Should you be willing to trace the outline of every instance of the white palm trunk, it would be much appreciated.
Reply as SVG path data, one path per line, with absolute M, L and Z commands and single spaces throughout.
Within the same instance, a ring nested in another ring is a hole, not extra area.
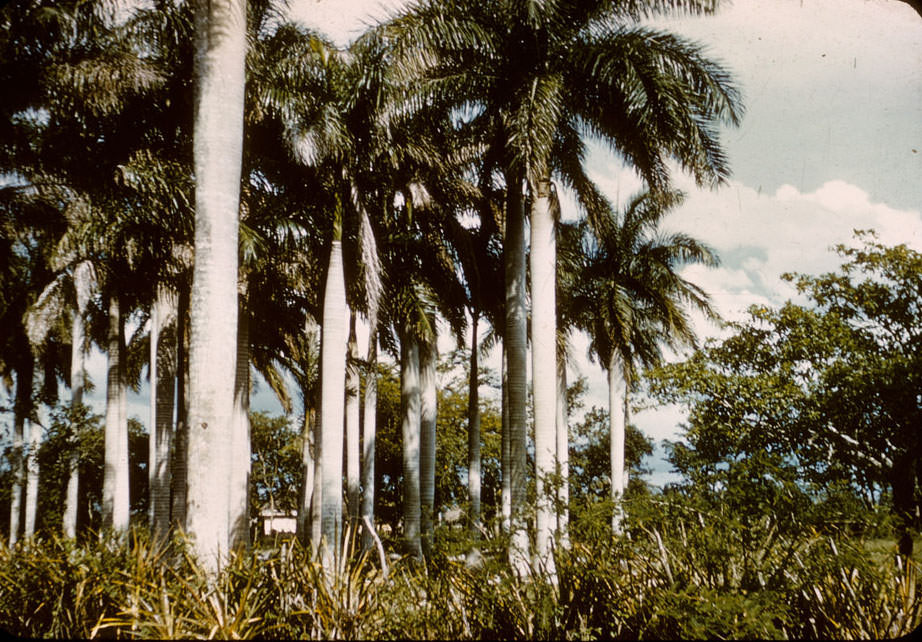
M 71 338 L 72 342 L 70 379 L 71 391 L 71 407 L 74 411 L 82 405 L 86 378 L 84 345 L 86 340 L 84 319 L 89 299 L 92 267 L 88 261 L 81 261 L 74 269 L 73 279 L 76 298 L 76 308 L 73 313 Z M 74 439 L 73 450 L 68 461 L 69 474 L 65 494 L 65 505 L 62 521 L 63 532 L 66 537 L 74 538 L 76 534 L 79 494 L 79 452 L 76 442 L 77 435 L 72 433 Z
M 176 305 L 175 296 L 169 289 L 160 286 L 151 313 L 150 348 L 150 412 L 149 459 L 149 518 L 151 533 L 157 538 L 162 538 L 168 533 L 170 525 L 170 491 L 172 480 L 171 454 L 173 442 L 173 409 L 175 398 L 175 356 L 174 352 L 175 334 L 170 334 L 169 329 L 176 326 Z
M 365 527 L 363 534 L 363 547 L 366 551 L 374 545 L 373 533 L 369 530 L 374 527 L 375 477 L 376 429 L 377 395 L 377 334 L 376 323 L 370 320 L 368 332 L 367 365 L 363 403 L 362 432 L 362 503 L 361 510 L 362 520 Z
M 104 444 L 104 468 L 102 498 L 102 527 L 120 532 L 128 530 L 130 513 L 127 408 L 127 387 L 124 358 L 124 327 L 117 295 L 111 295 L 109 303 L 107 350 L 107 387 Z
M 403 498 L 404 540 L 407 553 L 418 558 L 422 556 L 420 536 L 420 514 L 421 510 L 420 487 L 420 420 L 421 410 L 419 348 L 417 340 L 408 331 L 401 339 L 401 399 L 402 413 L 401 432 L 403 444 Z
M 475 313 L 472 317 L 472 331 L 469 382 L 468 425 L 468 486 L 470 506 L 470 532 L 472 539 L 476 542 L 480 535 L 481 517 L 481 492 L 482 488 L 481 467 L 481 423 L 479 403 L 479 361 L 478 328 L 479 315 Z
M 320 433 L 321 517 L 321 555 L 328 570 L 333 569 L 338 557 L 342 526 L 343 492 L 343 460 L 346 348 L 347 339 L 346 326 L 347 305 L 346 301 L 341 240 L 337 237 L 332 242 L 323 304 L 321 338 L 321 396 L 319 414 Z
M 308 401 L 305 394 L 304 402 L 305 408 L 302 424 L 301 481 L 296 529 L 298 538 L 302 545 L 306 547 L 312 539 L 311 528 L 311 504 L 314 492 L 315 459 L 314 455 L 315 431 L 314 414 L 308 407 Z
M 310 393 L 307 382 L 301 382 L 301 390 L 304 412 L 302 427 L 302 444 L 301 459 L 302 471 L 297 518 L 297 536 L 302 545 L 306 547 L 319 541 L 319 518 L 316 535 L 313 531 L 314 520 L 312 510 L 312 504 L 315 497 L 319 498 L 319 490 L 315 494 L 315 481 L 317 469 L 317 452 L 318 448 L 316 400 L 309 399 Z M 308 317 L 305 322 L 304 333 L 308 336 L 308 341 L 312 346 L 317 334 L 317 324 L 312 318 Z
M 419 466 L 420 482 L 420 516 L 421 548 L 424 555 L 428 558 L 431 554 L 433 533 L 436 445 L 437 403 L 437 384 L 436 369 L 438 357 L 436 338 L 434 335 L 420 347 L 420 462 Z M 433 329 L 435 320 L 430 318 Z
M 527 468 L 527 334 L 525 220 L 520 188 L 513 188 L 507 213 L 504 247 L 505 277 L 505 315 L 506 329 L 504 339 L 506 353 L 509 463 L 510 513 L 510 534 L 509 557 L 511 565 L 518 575 L 523 576 L 529 572 L 529 541 L 525 516 Z
M 614 506 L 612 517 L 612 533 L 619 536 L 622 532 L 623 511 L 622 500 L 625 488 L 625 461 L 624 457 L 626 408 L 626 395 L 627 389 L 623 361 L 615 351 L 610 361 L 608 370 L 609 390 L 610 447 L 611 483 L 611 494 Z
M 502 351 L 501 374 L 502 401 L 501 408 L 501 528 L 504 533 L 511 533 L 511 484 L 510 461 L 509 412 L 509 394 L 507 358 L 507 350 L 504 342 Z
M 565 355 L 560 355 L 557 361 L 557 392 L 556 445 L 557 470 L 560 483 L 557 493 L 557 498 L 559 509 L 557 516 L 557 528 L 560 544 L 563 548 L 569 548 L 569 535 L 568 531 L 569 513 L 569 446 L 566 361 Z
M 553 503 L 553 491 L 547 484 L 554 472 L 556 455 L 557 385 L 556 278 L 556 243 L 549 182 L 541 180 L 538 184 L 531 211 L 531 250 L 530 254 L 532 315 L 531 320 L 532 354 L 532 386 L 534 411 L 536 495 L 536 564 L 554 578 L 555 572 L 552 552 L 553 536 L 556 525 Z
M 250 427 L 249 412 L 250 408 L 249 339 L 249 315 L 242 296 L 238 312 L 238 322 L 234 406 L 234 411 L 231 440 L 231 465 L 229 475 L 228 517 L 230 545 L 232 549 L 249 549 L 249 483 L 251 467 Z
M 356 331 L 356 314 L 352 310 L 349 315 L 349 326 L 345 388 L 346 394 L 345 405 L 346 467 L 347 509 L 351 525 L 353 529 L 360 513 L 360 498 L 361 494 L 360 481 L 360 388 L 359 361 Z
M 16 398 L 14 408 L 14 425 L 12 445 L 16 456 L 11 493 L 10 529 L 9 542 L 12 547 L 18 540 L 21 523 L 22 504 L 26 474 L 25 443 L 25 429 L 32 402 L 32 382 L 34 371 L 30 356 L 28 361 L 19 367 L 16 373 L 17 379 Z
M 211 571 L 216 573 L 229 546 L 229 473 L 232 463 L 231 439 L 236 365 L 238 254 L 238 217 L 242 151 L 246 37 L 246 0 L 195 0 L 195 86 L 194 143 L 195 207 L 194 268 L 190 307 L 189 404 L 186 526 L 199 560 Z
M 43 427 L 39 421 L 29 420 L 29 445 L 27 450 L 26 469 L 27 473 L 25 495 L 24 538 L 29 538 L 34 535 L 37 515 L 39 482 L 40 471 L 38 457 L 43 435 Z
M 189 395 L 188 368 L 188 315 L 190 299 L 190 290 L 181 286 L 177 296 L 175 372 L 176 376 L 175 392 L 176 396 L 175 410 L 176 416 L 170 460 L 171 469 L 170 500 L 170 524 L 186 531 L 186 515 L 188 486 L 187 482 L 188 454 L 188 405 Z

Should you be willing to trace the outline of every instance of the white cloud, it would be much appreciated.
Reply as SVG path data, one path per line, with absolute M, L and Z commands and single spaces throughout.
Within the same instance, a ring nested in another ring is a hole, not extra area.
M 733 313 L 753 303 L 781 303 L 794 294 L 792 288 L 778 278 L 785 272 L 817 274 L 837 269 L 841 259 L 830 249 L 837 244 L 853 245 L 855 229 L 875 229 L 884 244 L 905 243 L 913 248 L 922 250 L 922 217 L 918 211 L 896 209 L 882 203 L 873 202 L 863 189 L 839 180 L 826 183 L 813 192 L 802 193 L 791 185 L 782 185 L 772 197 L 737 182 L 720 191 L 695 191 L 690 193 L 685 203 L 666 218 L 665 228 L 690 233 L 716 250 L 723 262 L 719 268 L 711 270 L 696 266 L 686 268 L 684 274 L 707 289 L 724 312 Z

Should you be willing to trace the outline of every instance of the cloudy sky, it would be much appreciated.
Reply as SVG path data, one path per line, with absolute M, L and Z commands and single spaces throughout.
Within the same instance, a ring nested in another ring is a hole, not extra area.
M 694 269 L 687 274 L 708 290 L 726 319 L 738 319 L 750 303 L 782 304 L 794 292 L 777 278 L 784 272 L 820 273 L 838 267 L 831 245 L 850 242 L 853 228 L 875 228 L 885 243 L 902 243 L 922 251 L 922 21 L 903 3 L 892 0 L 728 0 L 716 16 L 660 22 L 661 26 L 702 42 L 710 55 L 731 69 L 745 99 L 746 112 L 741 127 L 725 130 L 723 139 L 734 173 L 728 184 L 717 191 L 698 191 L 687 177 L 677 176 L 678 185 L 689 194 L 684 205 L 667 218 L 666 227 L 691 233 L 718 251 L 723 263 L 717 270 Z M 401 6 L 401 0 L 291 0 L 292 15 L 345 44 L 392 7 Z M 601 151 L 591 157 L 591 173 L 613 200 L 623 202 L 640 187 L 637 178 L 616 159 Z M 683 414 L 676 407 L 638 413 L 632 421 L 656 441 L 674 437 Z M 586 405 L 607 403 L 604 372 L 582 359 L 575 370 L 589 378 L 590 395 Z M 105 394 L 105 360 L 95 351 L 89 365 L 97 386 L 92 398 L 101 413 Z M 147 423 L 146 391 L 131 396 L 129 413 Z M 253 406 L 280 412 L 265 385 L 258 385 Z M 667 463 L 654 461 L 653 483 L 667 481 Z M 701 323 L 701 334 L 715 335 L 718 328 Z M 584 356 L 584 343 L 575 352 Z
M 724 131 L 723 140 L 733 168 L 732 180 L 718 191 L 698 191 L 687 177 L 677 176 L 677 184 L 689 194 L 685 204 L 666 219 L 667 228 L 689 232 L 715 249 L 723 260 L 720 269 L 689 269 L 688 276 L 707 289 L 726 318 L 737 320 L 751 303 L 781 304 L 795 294 L 778 276 L 784 272 L 819 273 L 835 269 L 839 263 L 830 246 L 851 241 L 853 229 L 876 229 L 884 243 L 903 243 L 922 251 L 922 19 L 903 3 L 890 0 L 727 0 L 715 16 L 658 21 L 658 25 L 703 43 L 709 55 L 729 68 L 743 93 L 746 110 L 741 126 Z M 344 43 L 400 2 L 293 0 L 293 15 Z M 624 169 L 620 160 L 600 151 L 591 158 L 591 173 L 613 200 L 624 202 L 640 185 L 632 171 Z M 682 414 L 676 407 L 636 414 L 633 422 L 656 440 L 675 437 Z M 578 369 L 590 379 L 591 403 L 605 404 L 605 379 L 601 370 L 583 362 Z M 702 334 L 717 335 L 718 329 L 701 323 Z M 666 480 L 660 472 L 653 482 Z
M 725 317 L 737 320 L 751 303 L 781 304 L 795 293 L 777 277 L 784 272 L 821 273 L 838 267 L 831 245 L 851 242 L 853 229 L 876 229 L 884 243 L 904 243 L 922 251 L 922 20 L 903 3 L 892 0 L 734 0 L 712 16 L 661 21 L 656 24 L 703 43 L 709 55 L 729 68 L 743 93 L 746 110 L 741 126 L 724 131 L 723 139 L 734 174 L 727 185 L 716 191 L 699 191 L 687 177 L 677 176 L 678 185 L 689 194 L 685 204 L 666 219 L 666 227 L 691 233 L 717 250 L 722 262 L 720 269 L 689 269 L 687 275 L 706 288 Z M 292 14 L 344 44 L 398 2 L 295 0 Z M 600 151 L 591 158 L 591 173 L 612 199 L 622 202 L 641 186 L 632 171 L 624 169 L 620 160 Z M 673 438 L 682 416 L 677 408 L 640 412 L 633 421 L 653 439 Z M 590 378 L 591 403 L 605 404 L 605 380 L 602 371 L 584 362 L 578 369 Z M 717 334 L 716 328 L 702 324 L 702 334 Z

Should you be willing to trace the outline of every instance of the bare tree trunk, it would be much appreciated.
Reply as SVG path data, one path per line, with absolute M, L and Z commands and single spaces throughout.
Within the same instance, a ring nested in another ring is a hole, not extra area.
M 186 524 L 196 555 L 209 571 L 217 573 L 230 544 L 229 488 L 236 364 L 238 289 L 238 220 L 242 151 L 246 44 L 246 0 L 195 0 L 195 103 L 194 107 L 195 247 L 190 313 L 189 415 Z
M 438 358 L 436 336 L 434 335 L 420 346 L 420 462 L 419 466 L 420 482 L 420 517 L 421 549 L 426 559 L 431 556 L 434 531 L 434 509 L 437 407 L 437 392 L 436 369 Z M 430 318 L 431 327 L 435 328 L 435 318 Z
M 229 491 L 228 516 L 230 545 L 231 549 L 250 550 L 249 512 L 249 486 L 251 467 L 250 424 L 249 416 L 250 404 L 250 349 L 249 326 L 250 319 L 245 296 L 239 296 L 237 343 L 234 407 L 231 441 L 231 465 L 229 471 Z
M 614 353 L 609 364 L 608 372 L 609 380 L 610 457 L 611 471 L 611 495 L 614 506 L 612 517 L 612 533 L 619 536 L 622 532 L 623 512 L 622 500 L 625 487 L 625 467 L 624 458 L 627 384 L 626 386 L 625 367 L 619 355 Z
M 359 363 L 356 330 L 356 316 L 355 311 L 351 310 L 349 316 L 349 330 L 347 346 L 347 356 L 345 389 L 346 395 L 345 406 L 346 467 L 347 511 L 352 529 L 357 527 L 360 513 L 360 498 L 361 494 L 360 481 L 360 386 Z
M 403 494 L 404 540 L 407 553 L 418 558 L 422 557 L 420 534 L 420 513 L 421 509 L 419 469 L 420 459 L 420 394 L 419 351 L 417 340 L 408 331 L 401 338 L 401 400 L 402 416 L 401 431 L 403 443 Z
M 504 342 L 502 352 L 501 379 L 502 392 L 501 417 L 501 526 L 504 533 L 511 533 L 511 490 L 509 422 L 509 398 L 507 350 Z
M 38 458 L 42 440 L 43 428 L 40 422 L 33 419 L 29 419 L 30 434 L 26 460 L 26 467 L 27 475 L 26 480 L 24 526 L 24 538 L 28 539 L 34 535 L 37 515 L 39 481 L 40 471 Z
M 86 379 L 84 350 L 86 339 L 84 317 L 88 303 L 92 266 L 88 261 L 82 261 L 75 267 L 73 277 L 76 305 L 73 315 L 71 337 L 72 341 L 70 378 L 71 396 L 71 436 L 73 449 L 68 461 L 68 479 L 65 495 L 65 508 L 62 519 L 62 526 L 65 537 L 76 538 L 77 519 L 79 496 L 79 467 L 78 428 L 73 423 L 83 402 L 83 395 Z
M 189 290 L 182 286 L 178 294 L 176 330 L 176 417 L 173 448 L 171 455 L 171 510 L 170 514 L 171 524 L 183 531 L 186 530 L 187 470 L 188 460 L 188 363 L 187 328 L 189 301 Z
M 532 398 L 534 409 L 536 508 L 536 564 L 556 582 L 556 571 L 552 554 L 553 532 L 557 529 L 553 503 L 554 494 L 549 485 L 554 472 L 556 455 L 557 386 L 556 275 L 556 240 L 550 183 L 545 179 L 537 184 L 531 209 L 531 240 L 530 263 L 532 313 L 531 319 L 532 353 Z
M 528 550 L 529 546 L 525 515 L 527 469 L 527 339 L 525 221 L 521 190 L 521 181 L 513 177 L 509 190 L 509 200 L 506 215 L 506 224 L 504 250 L 506 288 L 505 297 L 505 316 L 506 327 L 504 339 L 507 359 L 508 400 L 509 466 L 511 533 L 509 555 L 511 565 L 519 575 L 525 575 L 529 568 Z
M 156 539 L 162 539 L 168 534 L 170 526 L 171 453 L 173 445 L 173 416 L 176 384 L 175 369 L 176 360 L 175 351 L 176 308 L 175 295 L 164 287 L 160 286 L 151 312 L 150 350 L 150 399 L 149 476 L 149 519 L 152 536 Z
M 363 534 L 363 549 L 368 550 L 374 545 L 374 534 L 370 530 L 374 525 L 375 483 L 376 426 L 377 398 L 377 335 L 376 320 L 369 320 L 367 363 L 365 377 L 365 387 L 363 403 L 362 441 L 362 520 L 365 527 Z
M 305 393 L 304 403 L 305 409 L 302 424 L 302 440 L 301 479 L 298 508 L 296 522 L 296 531 L 297 537 L 302 546 L 309 547 L 311 540 L 311 504 L 313 496 L 315 467 L 314 462 L 314 432 L 315 428 L 313 419 L 315 412 L 307 407 L 307 397 Z
M 105 431 L 105 457 L 102 500 L 102 528 L 118 531 L 128 531 L 130 515 L 127 410 L 127 384 L 126 379 L 124 326 L 118 296 L 113 294 L 109 300 L 109 320 L 107 346 L 107 389 Z
M 472 540 L 476 542 L 480 538 L 481 516 L 481 447 L 479 395 L 479 356 L 478 331 L 479 313 L 475 311 L 472 315 L 472 331 L 469 382 L 468 423 L 468 485 L 470 504 L 470 533 Z
M 557 497 L 559 508 L 557 515 L 557 528 L 561 546 L 569 549 L 569 536 L 568 531 L 569 513 L 568 509 L 569 501 L 569 448 L 567 386 L 566 359 L 565 355 L 559 355 L 557 362 L 557 405 L 556 438 L 557 472 L 560 484 L 558 488 Z
M 14 459 L 13 466 L 14 470 L 11 494 L 10 530 L 9 540 L 12 547 L 19 539 L 22 515 L 22 504 L 26 474 L 25 441 L 25 426 L 32 411 L 32 387 L 34 372 L 34 364 L 31 354 L 21 357 L 21 362 L 17 368 L 16 374 L 17 378 L 16 397 L 14 404 L 14 422 L 13 441 Z
M 335 569 L 339 557 L 342 530 L 343 490 L 343 462 L 345 383 L 347 331 L 347 311 L 341 242 L 338 232 L 332 242 L 323 301 L 323 314 L 321 330 L 321 396 L 319 417 L 320 431 L 320 455 L 322 464 L 319 471 L 321 478 L 321 539 L 320 543 L 321 557 L 327 570 Z

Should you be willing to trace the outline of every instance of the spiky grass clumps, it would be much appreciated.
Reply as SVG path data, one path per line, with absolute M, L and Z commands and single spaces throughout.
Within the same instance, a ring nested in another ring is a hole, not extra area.
M 10 548 L 0 546 L 0 629 L 23 637 L 174 639 L 583 639 L 800 638 L 868 639 L 904 636 L 922 623 L 922 574 L 915 562 L 890 553 L 869 556 L 862 540 L 809 531 L 802 536 L 772 534 L 771 524 L 751 524 L 762 536 L 753 540 L 718 521 L 696 525 L 672 514 L 670 518 L 634 523 L 629 539 L 587 541 L 576 538 L 570 548 L 556 550 L 557 581 L 538 571 L 529 577 L 516 576 L 488 541 L 481 541 L 486 553 L 482 564 L 473 568 L 438 553 L 426 566 L 404 558 L 382 569 L 378 556 L 345 550 L 339 571 L 327 574 L 313 556 L 295 543 L 230 557 L 219 577 L 209 577 L 190 555 L 183 539 L 153 545 L 144 532 L 134 531 L 128 536 L 96 538 L 82 545 L 62 538 L 32 539 Z

